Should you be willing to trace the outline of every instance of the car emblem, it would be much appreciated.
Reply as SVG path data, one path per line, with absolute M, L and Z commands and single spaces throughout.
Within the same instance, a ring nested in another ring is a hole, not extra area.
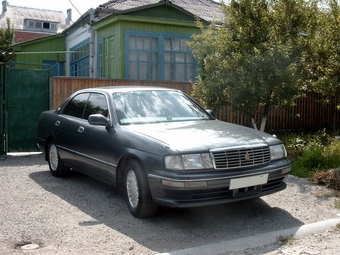
M 244 154 L 244 158 L 246 161 L 250 160 L 250 156 L 248 152 L 246 152 L 245 156 Z

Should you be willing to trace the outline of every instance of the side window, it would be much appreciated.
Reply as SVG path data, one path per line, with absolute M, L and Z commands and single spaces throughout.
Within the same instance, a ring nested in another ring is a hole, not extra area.
M 90 94 L 91 93 L 83 93 L 75 96 L 64 108 L 62 112 L 62 114 L 64 114 L 72 116 L 79 118 L 82 118 L 86 104 L 88 98 Z
M 101 114 L 105 116 L 106 117 L 108 117 L 108 112 L 109 114 L 108 107 L 106 97 L 102 94 L 96 93 L 92 93 L 90 96 L 90 97 L 87 104 L 84 116 L 84 119 L 88 119 L 89 115 L 94 114 Z

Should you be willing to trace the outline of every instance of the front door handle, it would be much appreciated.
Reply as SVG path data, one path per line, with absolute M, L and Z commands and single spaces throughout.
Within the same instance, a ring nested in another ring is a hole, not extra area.
M 85 129 L 84 127 L 80 126 L 79 125 L 78 132 L 83 133 Z

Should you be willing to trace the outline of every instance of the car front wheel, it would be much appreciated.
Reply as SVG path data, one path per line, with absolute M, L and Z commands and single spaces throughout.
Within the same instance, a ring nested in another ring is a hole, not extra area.
M 52 140 L 49 144 L 48 149 L 48 160 L 50 172 L 51 172 L 53 176 L 58 177 L 63 177 L 69 174 L 69 169 L 65 167 L 61 159 L 60 158 L 57 148 L 54 142 Z
M 153 203 L 149 186 L 146 174 L 142 166 L 139 161 L 135 160 L 130 160 L 127 165 L 125 177 L 125 190 L 128 208 L 132 215 L 139 218 L 147 217 L 151 217 L 155 214 L 157 210 L 157 206 Z

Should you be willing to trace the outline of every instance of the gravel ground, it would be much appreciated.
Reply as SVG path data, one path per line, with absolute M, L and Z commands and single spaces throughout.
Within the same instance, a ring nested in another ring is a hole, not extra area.
M 339 217 L 340 210 L 335 208 L 335 202 L 340 200 L 332 191 L 320 186 L 310 184 L 307 180 L 290 176 L 287 180 L 288 186 L 286 190 L 258 199 L 230 204 L 198 208 L 184 209 L 162 208 L 156 217 L 148 219 L 136 219 L 128 212 L 123 195 L 116 192 L 113 188 L 78 173 L 62 179 L 51 176 L 42 155 L 10 155 L 0 161 L 0 255 L 15 254 L 67 254 L 71 255 L 104 254 L 152 254 L 163 253 L 226 241 L 247 237 Z M 289 245 L 284 245 L 278 241 L 272 244 L 251 249 L 244 245 L 244 250 L 237 252 L 225 251 L 224 255 L 259 254 L 299 254 L 319 254 L 340 255 L 340 232 L 334 228 L 320 233 L 314 233 L 308 236 L 298 237 Z M 40 246 L 33 250 L 35 244 Z

